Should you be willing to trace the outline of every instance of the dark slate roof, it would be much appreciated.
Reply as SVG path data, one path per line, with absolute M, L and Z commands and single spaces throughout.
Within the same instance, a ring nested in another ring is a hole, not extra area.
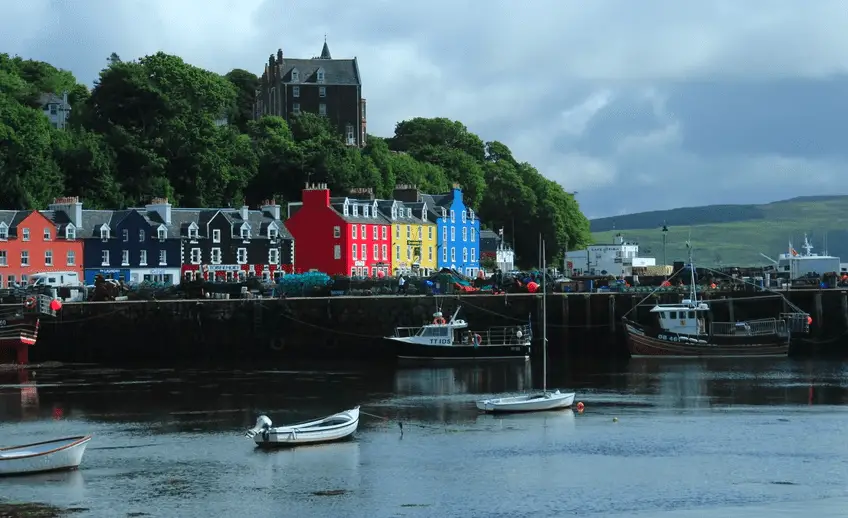
M 320 57 L 320 59 L 332 59 L 332 57 L 326 39 L 325 39 Z
M 378 203 L 377 217 L 375 218 L 370 215 L 367 217 L 363 216 L 362 205 L 369 205 L 369 210 L 373 209 L 374 204 L 378 200 L 364 199 L 358 199 L 347 197 L 332 197 L 330 200 L 330 207 L 337 212 L 340 217 L 349 223 L 374 224 L 385 224 L 390 223 L 390 219 L 386 217 L 380 212 Z M 344 215 L 343 207 L 346 199 L 350 205 L 355 204 L 359 206 L 358 216 L 354 216 L 353 212 L 350 208 L 347 216 Z
M 282 64 L 281 77 L 285 83 L 299 84 L 304 83 L 317 83 L 317 72 L 320 67 L 324 70 L 324 85 L 361 85 L 357 59 L 323 59 L 319 58 L 307 59 L 299 59 L 285 58 Z M 296 68 L 300 76 L 300 81 L 296 83 L 291 82 L 291 71 Z
M 19 223 L 29 215 L 33 211 L 26 210 L 22 211 L 12 210 L 0 210 L 0 221 L 6 224 L 8 228 L 8 234 L 10 237 L 18 235 L 16 228 Z
M 84 209 L 82 212 L 82 227 L 77 235 L 82 238 L 100 237 L 100 228 L 104 223 L 112 227 L 111 223 L 114 211 L 108 210 L 88 210 Z
M 423 221 L 421 217 L 421 211 L 425 204 L 424 202 L 404 202 L 397 200 L 377 200 L 380 214 L 388 221 L 392 223 L 401 223 L 418 224 L 430 222 L 435 223 L 435 219 L 428 217 L 428 221 Z M 393 220 L 391 211 L 393 204 L 397 206 L 398 210 L 398 215 L 397 219 Z M 408 216 L 408 209 L 411 209 L 412 215 Z
M 431 219 L 434 221 L 443 216 L 441 209 L 444 207 L 447 215 L 453 197 L 452 194 L 443 194 L 439 195 L 421 194 L 420 196 L 423 202 L 427 204 L 429 214 Z
M 57 228 L 57 233 L 64 235 L 65 228 L 71 223 L 70 219 L 68 215 L 65 211 L 41 210 L 40 213 L 55 224 Z
M 50 104 L 58 104 L 67 108 L 71 107 L 69 105 L 65 105 L 63 98 L 53 93 L 44 93 L 39 96 L 39 103 L 42 108 L 46 108 Z

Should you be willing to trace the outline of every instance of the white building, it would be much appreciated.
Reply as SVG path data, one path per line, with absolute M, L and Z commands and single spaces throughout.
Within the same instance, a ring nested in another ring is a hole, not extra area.
M 71 111 L 71 107 L 68 101 L 68 92 L 64 92 L 61 98 L 54 94 L 50 93 L 42 94 L 39 99 L 43 112 L 50 122 L 53 127 L 59 129 L 65 129 Z
M 612 244 L 592 244 L 586 250 L 568 251 L 565 255 L 565 271 L 567 275 L 580 276 L 612 276 L 619 277 L 632 275 L 634 267 L 641 267 L 656 266 L 655 258 L 638 257 L 639 247 L 637 243 L 625 242 L 622 234 L 617 234 Z

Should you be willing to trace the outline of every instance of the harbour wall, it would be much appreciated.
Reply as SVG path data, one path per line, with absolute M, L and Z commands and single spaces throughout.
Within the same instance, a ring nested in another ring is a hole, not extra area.
M 313 359 L 395 361 L 391 343 L 382 338 L 393 333 L 396 326 L 418 326 L 430 321 L 439 303 L 446 318 L 461 306 L 460 318 L 467 320 L 471 329 L 482 330 L 494 326 L 519 325 L 531 320 L 536 338 L 540 337 L 541 295 L 534 294 L 493 295 L 336 297 L 275 299 L 221 299 L 66 303 L 55 318 L 42 318 L 37 344 L 30 349 L 30 361 L 92 362 L 96 363 L 214 361 L 270 361 L 282 365 L 288 360 Z M 627 356 L 621 321 L 622 316 L 645 323 L 650 318 L 649 309 L 656 303 L 678 303 L 686 296 L 682 293 L 661 293 L 653 295 L 622 293 L 568 294 L 556 293 L 547 295 L 549 353 L 615 358 Z M 848 349 L 848 290 L 812 290 L 785 292 L 786 297 L 814 318 L 809 335 L 795 338 L 792 353 L 799 355 L 841 354 Z M 758 293 L 745 294 L 712 292 L 701 295 L 709 302 L 715 322 L 774 317 L 791 308 L 779 295 Z M 541 353 L 536 345 L 533 355 Z

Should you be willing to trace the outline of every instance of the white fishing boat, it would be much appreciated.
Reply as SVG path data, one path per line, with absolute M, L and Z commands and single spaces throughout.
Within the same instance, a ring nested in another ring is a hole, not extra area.
M 573 403 L 575 396 L 575 392 L 562 392 L 558 389 L 552 392 L 548 391 L 546 382 L 547 374 L 546 370 L 547 362 L 547 329 L 546 308 L 547 294 L 546 290 L 547 278 L 542 281 L 542 331 L 543 353 L 543 387 L 540 393 L 498 398 L 493 398 L 476 401 L 476 405 L 479 410 L 492 413 L 503 412 L 529 412 L 555 410 L 569 408 Z M 540 251 L 542 259 L 542 274 L 546 276 L 545 247 L 543 240 L 540 245 Z
M 264 415 L 257 417 L 256 426 L 246 432 L 246 436 L 253 439 L 259 447 L 281 447 L 332 442 L 346 439 L 357 431 L 359 420 L 359 405 L 357 407 L 323 418 L 289 425 L 274 427 L 271 419 Z
M 80 464 L 88 442 L 92 439 L 92 435 L 71 437 L 19 446 L 0 448 L 0 475 L 18 475 L 43 472 L 76 469 Z

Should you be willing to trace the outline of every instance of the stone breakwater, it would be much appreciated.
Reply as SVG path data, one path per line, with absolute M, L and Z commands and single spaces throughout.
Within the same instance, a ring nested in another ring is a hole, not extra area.
M 37 344 L 31 348 L 30 361 L 97 362 L 140 362 L 315 359 L 394 360 L 392 345 L 381 338 L 393 333 L 395 326 L 417 326 L 430 321 L 438 303 L 446 317 L 461 305 L 461 316 L 475 329 L 532 322 L 538 338 L 542 295 L 534 294 L 499 295 L 334 297 L 319 298 L 94 302 L 65 304 L 56 318 L 43 318 Z M 647 313 L 654 302 L 678 302 L 685 296 L 681 293 L 664 293 L 651 296 L 627 293 L 571 294 L 548 294 L 548 334 L 551 354 L 569 353 L 604 357 L 627 356 L 620 318 L 628 312 L 643 322 L 651 316 Z M 785 292 L 787 298 L 814 317 L 810 335 L 798 338 L 793 354 L 820 354 L 847 349 L 843 345 L 848 339 L 848 291 L 837 290 Z M 774 317 L 788 309 L 783 299 L 770 293 L 732 294 L 745 299 L 726 301 L 731 294 L 714 292 L 703 295 L 710 301 L 714 320 L 723 321 Z

